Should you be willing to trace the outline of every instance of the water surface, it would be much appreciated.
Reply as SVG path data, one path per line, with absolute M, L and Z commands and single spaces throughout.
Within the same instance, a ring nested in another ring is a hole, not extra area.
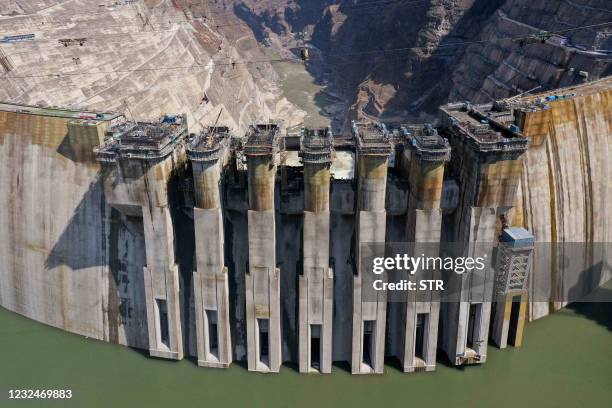
M 499 350 L 489 345 L 487 364 L 460 369 L 450 367 L 439 361 L 434 373 L 403 374 L 391 363 L 383 376 L 351 376 L 344 366 L 335 366 L 332 375 L 301 375 L 292 367 L 283 366 L 278 375 L 251 373 L 237 363 L 227 370 L 199 368 L 189 359 L 178 362 L 149 358 L 143 352 L 86 338 L 49 327 L 0 308 L 0 406 L 149 407 L 297 407 L 428 407 L 607 407 L 612 399 L 612 304 L 590 304 L 577 305 L 527 325 L 523 348 Z M 68 402 L 7 401 L 6 389 L 13 388 L 71 388 L 75 396 Z

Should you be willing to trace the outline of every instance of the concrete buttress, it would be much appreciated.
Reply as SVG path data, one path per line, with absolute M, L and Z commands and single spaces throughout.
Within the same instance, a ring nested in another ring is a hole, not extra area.
M 279 130 L 277 125 L 254 125 L 249 132 L 244 150 L 247 160 L 249 202 L 248 221 L 248 248 L 249 252 L 247 276 L 245 280 L 246 290 L 247 361 L 248 371 L 271 372 L 278 372 L 282 361 L 282 350 L 280 326 L 280 271 L 276 265 L 275 214 L 275 203 L 274 198 L 277 161 Z
M 384 250 L 386 223 L 386 213 L 385 208 L 388 159 L 392 151 L 387 131 L 382 125 L 353 123 L 353 130 L 357 145 L 358 186 L 357 191 L 357 229 L 355 246 L 356 250 L 356 273 L 353 277 L 353 315 L 351 372 L 355 374 L 384 373 L 384 359 L 387 299 L 385 292 L 376 292 L 376 299 L 366 299 L 362 292 L 363 286 L 372 284 L 373 274 L 361 264 L 360 254 L 362 244 L 374 244 L 372 250 L 379 256 L 384 256 Z
M 183 120 L 175 124 L 142 122 L 134 123 L 127 122 L 110 128 L 108 140 L 96 152 L 96 158 L 103 164 L 105 193 L 107 201 L 111 206 L 128 216 L 141 218 L 144 230 L 146 263 L 143 270 L 149 352 L 152 356 L 179 360 L 183 358 L 183 341 L 181 321 L 181 305 L 179 273 L 175 258 L 174 238 L 175 232 L 170 210 L 168 194 L 168 185 L 177 168 L 185 162 L 184 151 L 180 142 L 187 132 Z
M 450 158 L 450 147 L 447 141 L 441 137 L 431 125 L 402 127 L 401 132 L 405 139 L 403 145 L 401 160 L 398 167 L 402 170 L 403 176 L 409 180 L 410 194 L 408 199 L 406 241 L 410 243 L 413 252 L 412 256 L 422 255 L 435 257 L 439 255 L 439 244 L 441 233 L 442 215 L 440 207 L 445 164 Z M 406 303 L 401 305 L 402 323 L 400 358 L 404 372 L 425 371 L 434 371 L 436 363 L 439 313 L 440 309 L 439 294 L 432 291 L 418 294 L 407 293 Z M 432 270 L 418 271 L 419 279 L 438 279 L 440 271 Z
M 329 264 L 330 248 L 330 210 L 329 205 L 330 183 L 330 171 L 332 148 L 332 137 L 329 129 L 303 129 L 301 140 L 301 153 L 304 166 L 304 215 L 303 238 L 303 270 L 298 279 L 299 293 L 299 372 L 304 373 L 313 372 L 330 373 L 332 364 L 332 335 L 333 299 L 333 272 Z
M 224 258 L 224 232 L 221 193 L 223 170 L 229 158 L 229 142 L 230 136 L 227 128 L 216 127 L 206 129 L 192 138 L 188 145 L 188 157 L 192 164 L 194 185 L 194 224 L 196 251 L 196 270 L 193 274 L 193 279 L 198 365 L 210 367 L 228 367 L 232 361 L 232 344 L 230 331 L 228 273 Z

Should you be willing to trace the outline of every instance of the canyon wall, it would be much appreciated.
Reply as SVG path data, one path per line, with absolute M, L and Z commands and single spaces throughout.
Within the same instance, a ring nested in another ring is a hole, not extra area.
M 612 74 L 612 37 L 609 22 L 612 15 L 612 5 L 604 0 L 476 0 L 371 2 L 286 0 L 280 8 L 275 1 L 225 1 L 227 7 L 233 6 L 236 12 L 262 40 L 267 38 L 269 42 L 291 44 L 297 33 L 304 32 L 315 57 L 309 68 L 311 73 L 331 89 L 342 94 L 350 107 L 344 118 L 345 126 L 353 119 L 377 117 L 389 123 L 398 123 L 404 120 L 435 120 L 438 106 L 447 102 L 466 101 L 484 103 L 518 94 L 539 86 L 539 90 L 553 89 L 583 82 L 580 71 L 586 71 L 592 80 Z M 521 46 L 518 39 L 542 32 L 561 32 L 544 43 L 538 41 Z

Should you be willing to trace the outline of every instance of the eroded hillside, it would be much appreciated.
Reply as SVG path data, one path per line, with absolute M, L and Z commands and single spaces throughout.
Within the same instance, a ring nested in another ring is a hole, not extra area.
M 313 75 L 341 93 L 350 107 L 343 119 L 366 117 L 378 117 L 392 123 L 408 119 L 434 119 L 439 105 L 449 101 L 466 100 L 485 102 L 514 95 L 539 87 L 543 90 L 580 83 L 586 79 L 578 74 L 584 70 L 592 80 L 611 74 L 612 26 L 603 24 L 612 20 L 612 4 L 603 0 L 588 0 L 532 1 L 522 0 L 338 1 L 315 1 L 287 0 L 283 2 L 240 0 L 231 2 L 236 13 L 246 21 L 259 38 L 273 42 L 279 36 L 286 45 L 301 32 L 305 32 L 310 46 L 314 47 L 317 57 L 309 67 Z M 560 33 L 544 43 L 520 45 L 518 39 L 544 31 Z
M 275 82 L 276 76 L 246 25 L 232 15 L 220 13 L 214 18 L 206 16 L 202 10 L 190 9 L 181 1 L 107 2 L 46 0 L 28 3 L 27 9 L 21 1 L 0 5 L 0 30 L 4 35 L 35 34 L 34 41 L 9 42 L 1 44 L 6 63 L 0 66 L 1 75 L 0 100 L 29 104 L 64 106 L 102 110 L 118 110 L 138 118 L 149 118 L 164 114 L 188 113 L 192 129 L 199 124 L 213 122 L 222 109 L 222 122 L 235 127 L 243 127 L 256 120 L 285 119 L 289 124 L 300 121 L 304 114 L 282 98 Z M 59 40 L 84 39 L 83 46 L 79 41 L 66 45 Z

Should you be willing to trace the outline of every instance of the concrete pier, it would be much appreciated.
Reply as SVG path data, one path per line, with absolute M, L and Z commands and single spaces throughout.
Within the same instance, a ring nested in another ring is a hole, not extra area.
M 280 323 L 280 271 L 277 267 L 276 260 L 275 181 L 279 150 L 279 127 L 274 124 L 263 124 L 250 127 L 243 150 L 247 160 L 249 209 L 248 214 L 248 269 L 245 283 L 246 289 L 247 356 L 249 371 L 270 372 L 278 372 L 282 361 L 282 352 Z
M 398 165 L 404 177 L 409 180 L 409 194 L 407 215 L 406 241 L 414 244 L 412 256 L 438 256 L 442 221 L 442 215 L 440 207 L 445 164 L 450 158 L 450 146 L 447 140 L 441 137 L 431 125 L 404 126 L 401 131 L 405 139 Z M 432 291 L 416 296 L 412 293 L 407 295 L 407 302 L 402 305 L 402 324 L 400 358 L 403 372 L 426 371 L 434 371 L 436 363 L 439 313 L 440 309 L 439 295 Z M 419 271 L 416 276 L 420 279 L 439 279 L 439 271 Z
M 333 307 L 333 271 L 330 266 L 330 209 L 329 205 L 330 183 L 330 168 L 332 160 L 332 137 L 331 130 L 325 128 L 321 129 L 302 129 L 300 152 L 304 168 L 304 209 L 303 242 L 303 270 L 299 278 L 299 372 L 304 373 L 313 372 L 330 373 L 332 364 L 332 329 Z
M 183 358 L 183 341 L 181 319 L 179 271 L 175 261 L 174 238 L 175 233 L 169 205 L 168 184 L 178 167 L 186 163 L 182 141 L 187 134 L 186 121 L 180 117 L 171 117 L 158 122 L 128 122 L 114 126 L 108 131 L 107 140 L 96 152 L 96 159 L 103 163 L 105 193 L 107 202 L 113 207 L 127 216 L 140 218 L 144 229 L 146 264 L 143 269 L 149 351 L 152 356 L 179 360 Z
M 492 316 L 492 339 L 499 348 L 506 348 L 509 343 L 516 347 L 521 347 L 525 321 L 528 297 L 528 280 L 531 269 L 535 238 L 532 234 L 522 227 L 505 228 L 501 234 L 496 261 L 495 300 Z
M 223 127 L 211 127 L 192 137 L 187 146 L 187 155 L 192 165 L 194 185 L 194 223 L 196 254 L 196 270 L 193 274 L 193 279 L 198 365 L 210 367 L 228 367 L 232 360 L 232 345 L 230 331 L 228 272 L 224 259 L 224 236 L 221 191 L 223 171 L 230 158 L 230 135 L 228 129 Z
M 492 253 L 491 249 L 496 245 L 499 228 L 514 202 L 521 166 L 520 156 L 527 150 L 527 140 L 515 126 L 510 127 L 495 118 L 509 116 L 504 112 L 475 110 L 468 104 L 451 104 L 442 108 L 444 135 L 449 138 L 453 151 L 450 167 L 451 175 L 460 181 L 461 189 L 458 208 L 445 219 L 444 231 L 447 248 L 453 255 L 475 258 Z M 442 305 L 442 345 L 451 362 L 457 365 L 485 362 L 495 275 L 491 257 L 484 259 L 484 269 L 458 275 L 453 271 L 444 271 L 449 285 L 445 292 L 451 294 Z
M 377 299 L 363 299 L 362 294 L 362 287 L 372 284 L 373 274 L 361 266 L 360 253 L 362 243 L 385 244 L 386 216 L 385 208 L 388 162 L 392 148 L 386 128 L 378 124 L 367 124 L 353 123 L 353 133 L 356 143 L 358 168 L 357 210 L 355 253 L 357 266 L 353 280 L 353 316 L 351 373 L 356 374 L 384 373 L 384 359 L 387 299 L 384 292 L 376 293 Z M 377 256 L 384 256 L 384 245 L 378 245 L 374 250 Z

